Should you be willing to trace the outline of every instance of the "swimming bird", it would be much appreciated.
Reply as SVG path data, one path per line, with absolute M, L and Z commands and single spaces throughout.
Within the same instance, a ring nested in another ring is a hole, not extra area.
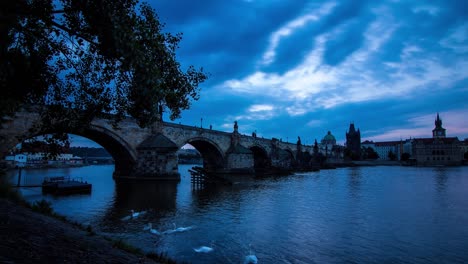
M 189 230 L 193 228 L 193 226 L 184 227 L 180 227 L 176 228 L 176 224 L 174 223 L 173 222 L 175 232 L 184 232 Z
M 175 223 L 173 223 L 174 229 L 170 229 L 163 232 L 163 234 L 170 234 L 178 232 L 184 232 L 189 230 L 193 228 L 193 226 L 183 227 L 179 227 L 177 228 Z
M 161 235 L 161 233 L 155 229 L 151 228 L 149 229 L 150 233 L 157 235 Z
M 135 218 L 142 215 L 146 214 L 146 211 L 135 212 L 133 209 L 129 211 L 131 211 L 131 218 Z
M 157 235 L 161 235 L 161 233 L 155 229 L 152 228 L 152 223 L 149 223 L 145 226 L 144 226 L 143 230 L 149 230 L 150 233 Z
M 130 215 L 126 216 L 120 219 L 123 221 L 127 221 L 131 219 L 136 218 L 139 216 L 146 214 L 146 211 L 135 212 L 132 208 L 130 211 Z
M 208 253 L 213 251 L 214 249 L 212 247 L 202 246 L 201 247 L 195 248 L 194 249 L 195 252 L 200 253 Z
M 202 246 L 197 248 L 193 248 L 194 251 L 198 253 L 209 253 L 213 251 L 214 250 L 213 245 L 213 241 L 211 244 L 211 247 L 206 246 Z
M 249 244 L 249 255 L 246 256 L 244 260 L 244 264 L 256 264 L 258 263 L 258 259 L 252 252 L 251 248 L 251 244 Z
M 144 231 L 149 230 L 152 228 L 152 223 L 149 223 L 143 227 L 143 229 Z

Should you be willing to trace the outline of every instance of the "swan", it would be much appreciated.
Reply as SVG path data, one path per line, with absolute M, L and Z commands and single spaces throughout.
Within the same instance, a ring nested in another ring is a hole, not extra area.
M 143 230 L 149 230 L 150 233 L 157 235 L 161 235 L 161 233 L 155 229 L 152 228 L 152 223 L 148 223 L 148 225 L 144 226 Z
M 126 216 L 120 219 L 123 221 L 127 221 L 130 220 L 134 218 L 137 218 L 138 216 L 146 214 L 146 211 L 135 212 L 132 208 L 130 211 L 130 215 Z
M 179 227 L 177 228 L 175 223 L 173 223 L 174 229 L 167 230 L 162 233 L 166 234 L 170 234 L 178 232 L 184 232 L 189 230 L 193 228 L 193 226 L 183 227 Z
M 150 231 L 150 233 L 157 235 L 161 235 L 161 233 L 155 229 L 152 228 L 148 231 Z
M 252 252 L 251 248 L 251 244 L 249 244 L 249 255 L 246 256 L 244 260 L 244 264 L 256 264 L 258 263 L 258 259 Z
M 152 223 L 149 223 L 143 227 L 143 230 L 146 231 L 151 229 L 152 227 Z
M 176 224 L 174 223 L 173 222 L 175 232 L 184 232 L 189 230 L 193 228 L 193 226 L 184 227 L 180 227 L 176 228 Z
M 146 214 L 146 211 L 135 212 L 133 209 L 129 211 L 131 211 L 131 218 L 135 218 L 142 215 Z
M 201 247 L 195 248 L 194 249 L 195 252 L 200 253 L 208 253 L 213 251 L 214 249 L 212 247 L 202 246 Z
M 206 246 L 202 246 L 197 248 L 193 248 L 194 251 L 198 253 L 209 253 L 213 251 L 214 250 L 213 245 L 213 241 L 211 244 L 211 247 Z

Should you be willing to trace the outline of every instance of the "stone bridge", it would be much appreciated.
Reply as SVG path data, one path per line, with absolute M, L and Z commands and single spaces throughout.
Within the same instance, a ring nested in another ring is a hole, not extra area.
M 140 128 L 133 118 L 127 118 L 119 123 L 117 128 L 113 127 L 109 121 L 104 119 L 94 119 L 89 126 L 71 131 L 48 131 L 51 132 L 65 132 L 82 136 L 94 141 L 104 147 L 112 156 L 115 161 L 115 168 L 114 177 L 119 178 L 174 180 L 179 180 L 177 151 L 187 143 L 195 147 L 202 155 L 204 162 L 203 166 L 206 170 L 217 173 L 227 173 L 250 174 L 269 168 L 290 169 L 295 164 L 299 154 L 306 152 L 311 153 L 312 146 L 282 142 L 276 139 L 267 139 L 239 134 L 237 123 L 235 121 L 232 133 L 166 122 L 159 122 L 148 128 Z M 24 112 L 18 112 L 15 117 L 2 124 L 0 131 L 0 152 L 2 157 L 17 144 L 29 138 L 43 134 L 35 131 L 33 128 L 40 124 L 40 117 L 38 113 Z

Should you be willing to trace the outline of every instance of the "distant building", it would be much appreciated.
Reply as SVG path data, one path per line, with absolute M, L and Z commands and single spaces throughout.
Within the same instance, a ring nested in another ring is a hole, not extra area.
M 8 166 L 15 167 L 22 167 L 26 166 L 28 159 L 27 155 L 23 154 L 12 154 L 5 156 L 5 161 Z
M 336 138 L 332 135 L 330 131 L 327 132 L 327 133 L 321 141 L 319 148 L 323 154 L 327 155 L 332 152 L 333 147 L 336 145 Z
M 411 156 L 413 156 L 412 149 L 413 139 L 408 139 L 403 142 L 403 153 L 407 153 Z
M 336 162 L 342 159 L 344 154 L 343 146 L 337 145 L 335 136 L 329 131 L 327 133 L 322 139 L 320 144 L 318 144 L 319 152 L 321 153 L 328 158 L 328 160 L 332 162 Z
M 432 131 L 433 138 L 419 138 L 413 139 L 412 149 L 413 157 L 416 161 L 418 165 L 427 166 L 450 165 L 458 165 L 462 164 L 463 158 L 463 153 L 462 142 L 459 141 L 457 137 L 446 137 L 446 130 L 442 126 L 442 121 L 438 113 L 435 120 L 435 127 Z
M 70 166 L 80 166 L 84 164 L 83 158 L 69 154 L 65 154 L 63 153 L 58 155 L 54 158 L 50 159 L 47 153 L 18 153 L 17 154 L 13 154 L 5 156 L 5 161 L 9 166 L 16 167 L 46 167 L 53 166 L 51 167 Z
M 361 146 L 366 148 L 369 147 L 373 149 L 378 155 L 379 156 L 378 160 L 390 160 L 390 152 L 394 154 L 397 160 L 400 160 L 403 152 L 403 142 L 401 141 L 391 141 L 377 142 L 369 141 L 365 140 L 367 141 L 362 142 Z
M 465 139 L 465 140 L 461 142 L 461 147 L 463 155 L 468 152 L 468 138 Z
M 361 149 L 361 138 L 360 131 L 359 129 L 355 130 L 354 123 L 351 123 L 348 132 L 346 132 L 346 148 L 348 152 L 348 155 L 353 159 L 358 160 L 360 159 Z
M 439 113 L 437 113 L 437 115 L 436 119 L 434 123 L 435 123 L 435 127 L 432 131 L 433 135 L 433 138 L 445 138 L 446 136 L 446 128 L 445 130 L 442 126 L 442 121 L 439 116 Z

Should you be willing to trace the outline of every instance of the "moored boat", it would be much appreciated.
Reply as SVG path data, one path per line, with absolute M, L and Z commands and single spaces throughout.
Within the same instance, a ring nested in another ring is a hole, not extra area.
M 69 194 L 82 193 L 90 193 L 92 189 L 92 184 L 89 183 L 79 178 L 70 179 L 69 177 L 65 177 L 46 177 L 42 184 L 42 192 L 45 193 L 59 195 Z

